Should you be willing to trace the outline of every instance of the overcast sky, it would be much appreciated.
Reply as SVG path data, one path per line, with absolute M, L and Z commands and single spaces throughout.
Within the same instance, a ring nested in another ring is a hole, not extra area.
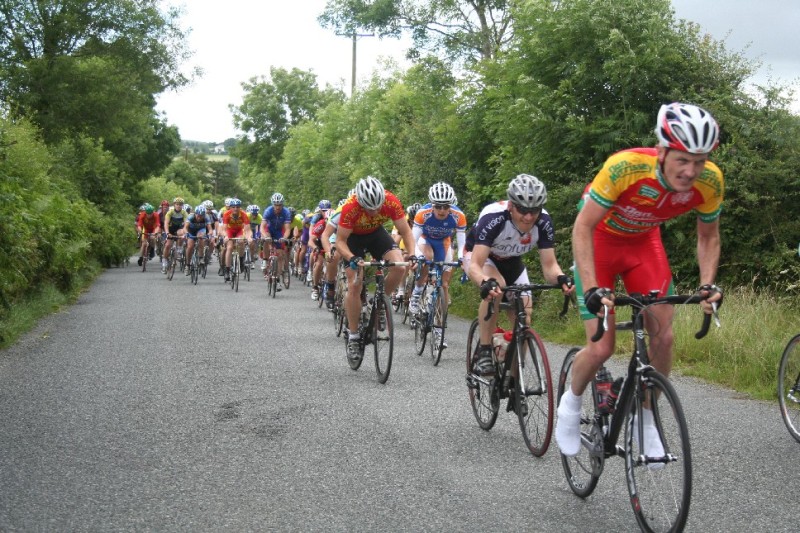
M 314 71 L 322 85 L 329 83 L 349 92 L 352 61 L 352 41 L 320 27 L 316 20 L 327 0 L 184 0 L 186 4 L 182 26 L 191 28 L 190 47 L 195 53 L 186 66 L 200 66 L 205 72 L 194 84 L 177 92 L 160 96 L 158 109 L 166 113 L 168 122 L 177 125 L 184 140 L 219 142 L 236 135 L 228 105 L 242 103 L 241 83 L 255 76 L 268 75 L 271 66 Z M 764 64 L 755 81 L 765 81 L 769 75 L 788 82 L 800 76 L 800 3 L 795 0 L 672 0 L 677 17 L 695 21 L 716 39 L 724 39 L 730 51 L 744 51 L 748 57 L 760 59 Z M 364 37 L 357 42 L 357 79 L 367 77 L 382 59 L 391 58 L 403 65 L 404 45 L 402 41 Z

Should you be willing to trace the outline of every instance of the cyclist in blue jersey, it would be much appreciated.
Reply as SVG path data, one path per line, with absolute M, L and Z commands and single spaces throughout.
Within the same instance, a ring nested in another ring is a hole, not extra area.
M 262 238 L 271 237 L 274 242 L 266 244 L 263 251 L 265 259 L 270 255 L 270 246 L 275 246 L 279 258 L 278 265 L 278 272 L 283 272 L 287 261 L 285 243 L 280 240 L 288 240 L 291 233 L 291 214 L 288 209 L 283 208 L 285 200 L 283 194 L 275 192 L 271 198 L 271 205 L 265 208 L 262 215 L 261 232 Z

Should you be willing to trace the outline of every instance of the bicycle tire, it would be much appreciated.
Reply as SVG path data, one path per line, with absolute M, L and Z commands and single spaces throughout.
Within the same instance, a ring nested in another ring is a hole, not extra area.
M 412 326 L 414 330 L 415 347 L 417 355 L 422 355 L 425 349 L 426 340 L 430 330 L 431 316 L 429 320 L 427 293 L 427 286 L 425 286 L 420 297 L 419 312 L 413 315 L 413 319 Z
M 197 261 L 196 251 L 193 255 L 190 266 L 190 280 L 191 284 L 196 285 L 198 280 L 199 275 Z
M 207 274 L 207 265 L 205 261 L 201 261 L 200 266 L 200 274 L 203 279 L 205 279 Z
M 231 278 L 231 288 L 235 291 L 233 292 L 238 292 L 239 268 L 240 266 L 238 253 L 232 253 Z
M 399 296 L 399 288 L 392 293 L 391 299 L 391 305 L 394 312 L 399 312 L 402 306 L 402 300 Z
M 170 254 L 168 262 L 167 273 L 168 281 L 173 279 L 176 263 L 174 244 L 170 251 Z
M 604 460 L 603 456 L 592 455 L 586 445 L 582 444 L 580 450 L 576 456 L 570 457 L 561 454 L 561 462 L 570 489 L 579 497 L 585 498 L 592 494 L 597 485 L 603 466 Z M 583 402 L 581 410 L 581 424 L 580 428 L 582 439 L 587 438 L 595 445 L 603 446 L 603 435 L 599 425 L 594 422 L 594 394 L 587 390 L 583 395 Z M 579 352 L 580 348 L 572 348 L 565 357 L 559 377 L 558 394 L 559 403 L 563 394 L 571 384 L 571 374 L 575 356 Z
M 402 308 L 403 319 L 402 321 L 405 325 L 410 314 L 409 307 L 410 297 L 413 292 L 414 284 L 414 276 L 410 275 L 406 275 L 405 286 L 405 291 L 401 306 Z
M 393 356 L 394 332 L 393 328 L 392 315 L 389 302 L 385 296 L 381 295 L 378 299 L 377 295 L 373 308 L 372 327 L 373 325 L 372 337 L 372 341 L 374 352 L 376 371 L 379 383 L 386 384 L 390 374 Z M 379 317 L 383 316 L 383 325 Z
M 779 404 L 782 418 L 790 434 L 796 441 L 800 442 L 800 394 L 794 391 L 800 390 L 800 350 L 798 346 L 800 342 L 800 333 L 788 342 L 784 350 L 780 361 L 778 373 L 778 392 Z
M 291 276 L 289 269 L 285 267 L 281 274 L 281 280 L 284 286 L 287 290 L 290 288 Z
M 333 313 L 336 333 L 337 337 L 341 336 L 344 323 L 344 297 L 347 289 L 346 280 L 343 273 L 337 273 L 337 283 L 335 291 Z
M 552 437 L 554 415 L 552 378 L 549 360 L 544 345 L 536 332 L 529 328 L 515 349 L 521 365 L 520 378 L 516 380 L 515 408 L 525 443 L 531 453 L 536 457 L 540 457 L 546 453 Z
M 669 380 L 654 369 L 643 371 L 641 391 L 646 395 L 634 400 L 626 415 L 624 443 L 628 491 L 633 512 L 642 531 L 682 531 L 687 521 L 691 499 L 692 477 L 691 452 L 686 419 L 676 392 Z M 638 432 L 638 428 L 633 426 L 633 414 L 640 410 L 643 401 L 649 401 L 665 453 L 665 462 L 648 464 L 639 460 L 645 451 L 638 448 L 638 438 L 633 438 Z
M 499 408 L 499 389 L 492 384 L 496 381 L 472 380 L 472 370 L 474 361 L 480 342 L 479 321 L 475 318 L 470 327 L 467 340 L 466 368 L 467 372 L 467 384 L 470 402 L 474 416 L 480 428 L 487 431 L 493 427 L 497 419 Z
M 441 286 L 434 289 L 433 301 L 435 302 L 434 316 L 430 321 L 433 328 L 439 328 L 440 336 L 437 342 L 437 336 L 431 328 L 430 332 L 429 347 L 433 366 L 437 366 L 440 361 L 443 349 L 447 312 L 447 308 L 444 294 L 444 290 Z

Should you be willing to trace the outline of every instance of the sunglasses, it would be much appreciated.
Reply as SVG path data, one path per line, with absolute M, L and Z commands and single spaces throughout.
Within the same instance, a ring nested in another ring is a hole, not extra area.
M 433 207 L 434 209 L 439 210 L 446 210 L 450 208 L 451 207 L 450 204 L 434 204 Z
M 528 215 L 533 214 L 537 215 L 541 213 L 542 209 L 538 207 L 533 208 L 529 208 L 521 206 L 515 203 L 513 204 L 515 208 L 521 215 Z

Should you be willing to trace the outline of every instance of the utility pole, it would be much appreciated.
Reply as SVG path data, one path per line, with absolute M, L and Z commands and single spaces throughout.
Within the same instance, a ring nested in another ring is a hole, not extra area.
M 357 39 L 360 37 L 373 37 L 375 33 L 365 34 L 359 34 L 354 31 L 352 34 L 349 34 L 352 40 L 352 55 L 351 78 L 351 98 L 353 98 L 355 94 L 356 86 L 356 76 L 357 54 Z M 347 34 L 337 34 L 343 36 Z

